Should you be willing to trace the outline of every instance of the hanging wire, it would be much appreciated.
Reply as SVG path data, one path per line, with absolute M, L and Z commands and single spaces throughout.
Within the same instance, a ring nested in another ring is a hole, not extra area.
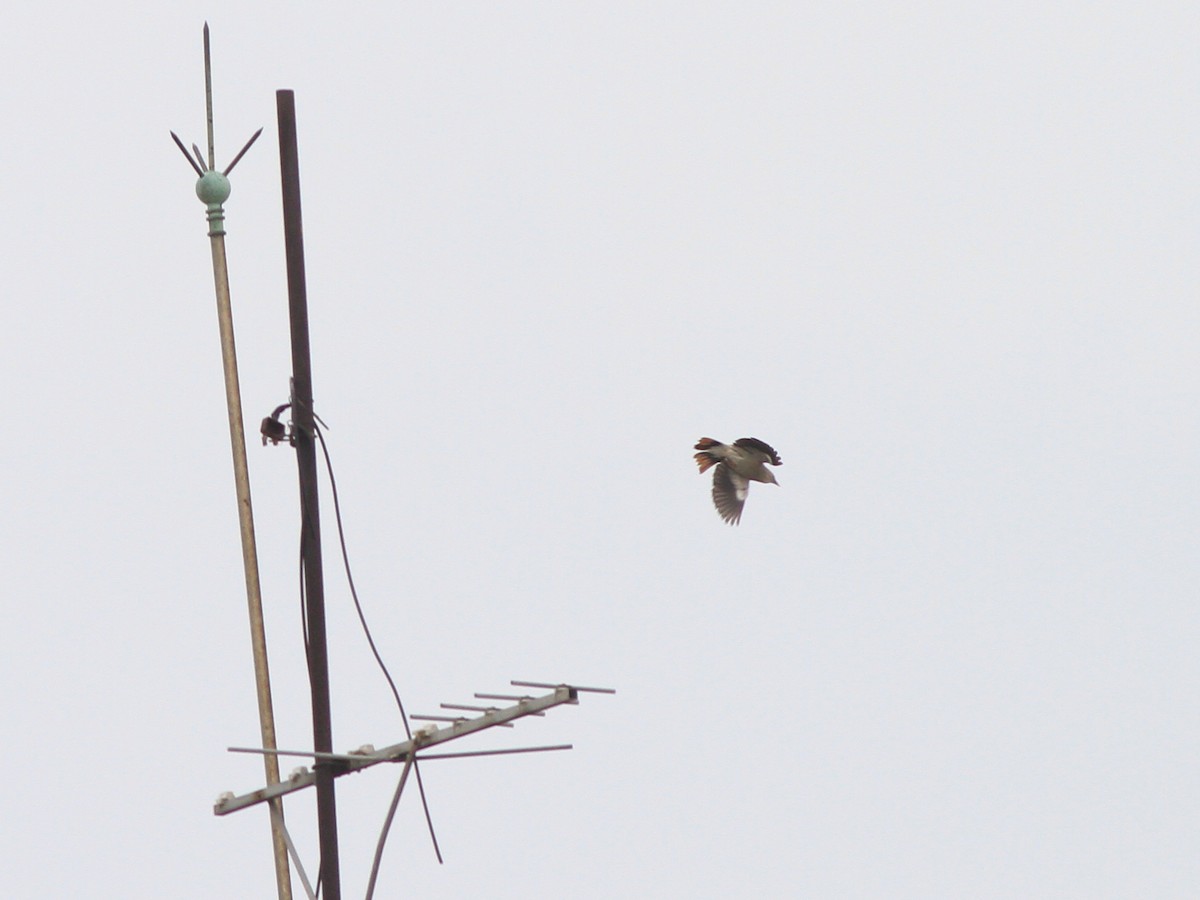
M 339 496 L 330 455 L 320 425 L 314 416 L 313 430 L 321 447 L 329 477 L 341 552 L 349 589 L 365 636 L 372 653 L 390 688 L 399 711 L 408 740 L 412 741 L 412 733 L 401 697 L 393 679 L 376 646 L 359 599 L 352 575 L 341 514 Z M 430 837 L 439 865 L 444 862 L 436 836 L 423 784 L 420 769 L 413 758 L 413 768 Z M 393 814 L 389 813 L 379 843 L 380 853 L 391 823 Z M 404 783 L 402 778 L 396 797 L 396 803 Z
M 271 818 L 277 825 L 283 837 L 289 854 L 309 900 L 317 900 L 317 894 L 311 886 L 297 850 L 284 822 L 281 801 L 277 798 L 269 801 L 268 806 Z
M 415 761 L 415 752 L 410 752 L 406 760 L 396 789 L 393 796 L 377 845 L 370 874 L 366 896 L 366 900 L 372 900 L 373 895 L 384 848 L 393 818 L 398 806 L 409 772 Z

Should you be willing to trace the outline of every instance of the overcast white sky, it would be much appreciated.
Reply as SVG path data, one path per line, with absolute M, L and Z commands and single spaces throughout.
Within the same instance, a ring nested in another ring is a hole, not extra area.
M 256 710 L 204 209 L 167 129 L 203 143 L 202 20 L 213 26 L 218 160 L 223 166 L 259 125 L 265 134 L 233 174 L 227 240 L 248 426 L 287 399 L 290 368 L 273 91 L 296 90 L 317 404 L 329 430 L 357 583 L 381 648 L 413 713 L 524 678 L 617 688 L 456 749 L 572 742 L 570 753 L 428 763 L 424 776 L 447 865 L 436 865 L 413 793 L 398 813 L 376 896 L 539 898 L 1187 897 L 1200 881 L 1198 474 L 1198 13 L 1186 3 L 904 3 L 120 4 L 13 7 L 0 31 L 5 325 L 1 331 L 4 605 L 4 895 L 11 897 L 274 897 L 266 812 L 213 817 L 216 794 L 260 785 L 261 763 L 224 749 L 257 742 Z M 297 594 L 297 498 L 294 453 L 249 445 L 280 746 L 312 746 Z M 335 747 L 393 743 L 403 732 L 355 620 L 325 520 Z M 723 525 L 690 456 L 699 437 L 766 439 L 783 456 L 779 487 L 754 486 L 740 528 Z M 360 898 L 397 769 L 376 770 L 339 781 L 343 892 Z M 315 814 L 308 795 L 289 800 L 288 814 L 311 871 L 316 869 Z

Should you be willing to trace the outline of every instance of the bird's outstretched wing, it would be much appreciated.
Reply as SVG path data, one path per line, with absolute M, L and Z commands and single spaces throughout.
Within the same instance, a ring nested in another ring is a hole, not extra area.
M 763 454 L 771 465 L 780 466 L 782 462 L 775 450 L 763 441 L 755 438 L 740 438 L 734 442 L 734 446 L 748 450 L 755 451 Z
M 715 467 L 713 478 L 712 496 L 716 508 L 723 520 L 732 525 L 739 523 L 748 491 L 749 484 L 748 480 L 734 472 L 728 464 L 722 462 Z

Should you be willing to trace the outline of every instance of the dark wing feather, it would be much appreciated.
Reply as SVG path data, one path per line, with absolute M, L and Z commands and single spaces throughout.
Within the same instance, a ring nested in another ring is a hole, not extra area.
M 740 447 L 745 449 L 758 451 L 766 455 L 769 463 L 776 466 L 781 465 L 781 460 L 774 449 L 764 442 L 755 438 L 741 438 L 734 442 L 734 446 Z
M 732 471 L 726 463 L 720 463 L 714 469 L 712 493 L 714 504 L 722 519 L 733 526 L 739 523 L 748 490 L 748 481 Z

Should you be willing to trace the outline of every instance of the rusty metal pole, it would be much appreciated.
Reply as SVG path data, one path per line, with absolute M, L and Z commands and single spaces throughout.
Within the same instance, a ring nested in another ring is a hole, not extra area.
M 293 441 L 297 452 L 301 513 L 301 547 L 305 593 L 314 750 L 321 754 L 333 751 L 324 602 L 311 363 L 308 322 L 296 122 L 294 92 L 280 89 L 276 94 L 293 371 L 292 398 Z M 326 900 L 341 900 L 335 792 L 335 762 L 319 759 L 314 764 L 321 863 L 320 882 Z

